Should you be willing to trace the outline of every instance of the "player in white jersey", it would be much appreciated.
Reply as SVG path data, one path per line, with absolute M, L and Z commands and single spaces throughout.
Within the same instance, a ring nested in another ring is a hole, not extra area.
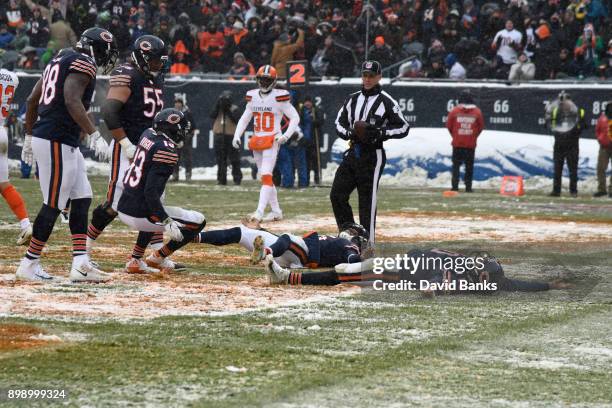
M 0 191 L 3 197 L 19 221 L 21 230 L 16 244 L 23 245 L 28 245 L 32 234 L 32 229 L 25 204 L 21 195 L 9 181 L 8 164 L 8 143 L 7 120 L 10 109 L 10 105 L 19 82 L 17 75 L 13 72 L 8 71 L 4 69 L 0 69 L 0 171 Z
M 280 145 L 286 143 L 291 136 L 297 131 L 299 123 L 299 116 L 296 110 L 291 104 L 291 99 L 289 91 L 275 88 L 277 77 L 275 68 L 269 65 L 264 65 L 257 70 L 256 78 L 259 88 L 248 91 L 246 97 L 247 102 L 245 110 L 238 123 L 234 134 L 233 143 L 234 148 L 239 148 L 243 134 L 252 118 L 254 132 L 249 141 L 248 147 L 253 153 L 262 185 L 257 210 L 250 216 L 248 221 L 276 221 L 282 219 L 282 212 L 278 202 L 277 192 L 272 179 L 272 175 Z M 289 121 L 286 131 L 282 134 L 281 121 L 285 115 Z M 264 212 L 269 203 L 272 211 L 264 217 Z

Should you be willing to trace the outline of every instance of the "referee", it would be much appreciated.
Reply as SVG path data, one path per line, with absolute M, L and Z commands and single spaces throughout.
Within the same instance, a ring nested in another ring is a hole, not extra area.
M 402 114 L 398 103 L 386 92 L 381 89 L 381 64 L 376 61 L 365 61 L 362 65 L 362 89 L 349 95 L 340 109 L 335 122 L 337 135 L 341 138 L 349 141 L 349 148 L 344 154 L 343 159 L 335 175 L 330 195 L 331 202 L 338 227 L 348 222 L 354 222 L 353 212 L 349 202 L 350 195 L 357 187 L 358 195 L 360 223 L 368 230 L 371 244 L 375 239 L 375 226 L 378 183 L 386 162 L 386 157 L 383 145 L 384 141 L 393 138 L 402 138 L 408 135 L 409 126 Z

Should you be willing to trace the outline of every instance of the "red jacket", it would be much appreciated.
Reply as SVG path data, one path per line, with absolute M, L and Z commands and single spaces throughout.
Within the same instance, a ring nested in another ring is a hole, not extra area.
M 448 116 L 446 125 L 452 137 L 452 146 L 460 148 L 468 148 L 475 149 L 477 142 L 477 138 L 484 128 L 484 121 L 482 113 L 480 109 L 474 105 L 470 104 L 460 104 L 451 111 Z
M 595 132 L 598 140 L 602 148 L 608 149 L 612 148 L 612 120 L 609 120 L 605 114 L 606 113 L 602 113 L 598 119 L 596 126 Z

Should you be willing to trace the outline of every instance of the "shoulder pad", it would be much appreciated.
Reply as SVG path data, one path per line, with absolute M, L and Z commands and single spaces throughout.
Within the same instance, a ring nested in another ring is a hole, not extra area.
M 82 73 L 86 74 L 95 79 L 96 77 L 97 67 L 93 59 L 86 55 L 78 53 L 74 53 L 74 57 L 69 56 L 70 59 L 69 72 Z
M 175 151 L 174 146 L 171 142 L 167 142 L 172 146 L 165 146 L 162 141 L 155 144 L 152 160 L 154 162 L 171 165 L 173 166 L 177 164 L 179 157 L 177 152 Z
M 247 102 L 250 102 L 252 100 L 253 96 L 257 94 L 258 90 L 259 89 L 254 89 L 246 92 L 246 94 L 245 98 Z
M 134 76 L 135 70 L 128 64 L 123 64 L 117 67 L 111 72 L 109 80 L 109 86 L 125 86 L 129 87 L 132 82 L 133 74 Z
M 5 82 L 16 87 L 17 87 L 19 83 L 19 79 L 18 75 L 14 72 L 4 69 L 0 69 L 0 80 Z
M 275 97 L 275 100 L 278 102 L 284 102 L 289 101 L 291 100 L 291 96 L 288 91 L 282 90 L 277 90 Z
M 85 62 L 94 65 L 97 69 L 97 66 L 95 60 L 91 57 L 87 55 L 81 53 L 75 52 L 77 53 L 74 53 L 75 58 L 73 59 L 83 61 Z

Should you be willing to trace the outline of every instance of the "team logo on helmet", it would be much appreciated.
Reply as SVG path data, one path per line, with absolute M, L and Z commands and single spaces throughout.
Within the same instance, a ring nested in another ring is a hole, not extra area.
M 144 51 L 148 51 L 152 49 L 152 44 L 148 41 L 142 41 L 139 47 Z
M 113 42 L 113 36 L 110 32 L 106 31 L 102 31 L 100 34 L 100 37 L 105 41 L 111 43 Z
M 365 67 L 367 69 L 371 69 L 373 65 L 372 62 L 366 62 Z
M 176 124 L 180 122 L 181 120 L 181 119 L 180 115 L 176 114 L 170 114 L 167 119 L 168 122 L 172 124 Z

